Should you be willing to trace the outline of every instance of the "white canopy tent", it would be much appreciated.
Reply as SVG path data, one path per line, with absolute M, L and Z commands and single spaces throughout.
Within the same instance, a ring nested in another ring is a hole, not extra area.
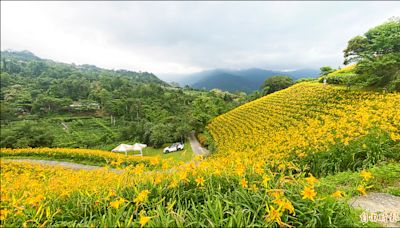
M 148 146 L 145 144 L 135 143 L 133 146 L 133 150 L 136 151 L 140 151 L 140 156 L 144 156 L 143 155 L 142 149 Z
M 143 156 L 142 149 L 148 146 L 145 144 L 135 143 L 134 145 L 122 144 L 121 144 L 112 150 L 112 152 L 120 152 L 125 153 L 126 156 L 127 154 L 127 152 L 130 151 L 140 151 L 140 156 Z

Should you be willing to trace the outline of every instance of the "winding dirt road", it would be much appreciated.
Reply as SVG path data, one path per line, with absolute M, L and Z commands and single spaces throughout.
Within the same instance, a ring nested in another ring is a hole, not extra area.
M 208 155 L 210 153 L 207 149 L 203 148 L 197 139 L 193 130 L 189 135 L 188 137 L 192 150 L 195 155 L 204 156 Z

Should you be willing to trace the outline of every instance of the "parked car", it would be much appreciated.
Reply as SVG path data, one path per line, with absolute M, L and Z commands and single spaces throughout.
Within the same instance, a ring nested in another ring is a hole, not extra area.
M 179 143 L 173 143 L 171 146 L 164 148 L 163 154 L 164 152 L 164 154 L 177 151 L 182 150 L 183 150 L 184 146 L 184 145 L 185 144 L 181 143 L 177 142 Z

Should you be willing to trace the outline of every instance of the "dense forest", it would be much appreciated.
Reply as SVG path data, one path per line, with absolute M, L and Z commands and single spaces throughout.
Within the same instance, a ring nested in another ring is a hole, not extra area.
M 39 58 L 28 51 L 17 52 L 13 51 L 3 51 L 1 55 L 1 143 L 0 147 L 35 147 L 40 146 L 109 148 L 120 142 L 141 142 L 157 147 L 173 141 L 183 141 L 186 134 L 193 130 L 202 131 L 205 125 L 211 118 L 221 114 L 243 103 L 248 99 L 244 93 L 230 93 L 219 90 L 205 91 L 196 90 L 188 87 L 182 88 L 171 86 L 157 78 L 154 74 L 143 72 L 135 72 L 123 70 L 108 70 L 89 65 L 65 64 Z

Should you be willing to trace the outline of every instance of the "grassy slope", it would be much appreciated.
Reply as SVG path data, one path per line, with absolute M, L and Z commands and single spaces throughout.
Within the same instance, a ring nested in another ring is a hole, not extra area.
M 143 149 L 143 156 L 151 156 L 149 157 L 159 156 L 163 159 L 172 159 L 176 161 L 188 162 L 188 161 L 192 160 L 194 155 L 191 147 L 188 141 L 185 142 L 184 150 L 170 153 L 166 154 L 163 153 L 163 148 L 164 148 L 170 145 L 171 144 L 165 144 L 160 148 L 147 147 Z M 138 154 L 138 152 L 129 152 L 128 154 L 132 155 L 134 154 Z
M 334 72 L 329 73 L 327 76 L 339 76 L 343 74 L 350 73 L 354 73 L 354 72 L 356 65 L 357 64 L 352 64 L 354 65 L 350 65 L 334 71 Z
M 400 183 L 398 179 L 400 176 L 400 163 L 385 163 L 375 166 L 367 171 L 371 172 L 373 177 L 370 184 L 372 186 L 370 191 L 377 192 L 383 192 L 391 194 L 396 196 L 400 196 Z M 318 192 L 322 194 L 328 194 L 333 191 L 340 190 L 347 193 L 347 195 L 350 197 L 358 194 L 354 191 L 354 185 L 359 183 L 362 179 L 358 172 L 345 171 L 347 172 L 341 172 L 337 174 L 328 176 L 320 179 L 321 183 L 318 188 Z

